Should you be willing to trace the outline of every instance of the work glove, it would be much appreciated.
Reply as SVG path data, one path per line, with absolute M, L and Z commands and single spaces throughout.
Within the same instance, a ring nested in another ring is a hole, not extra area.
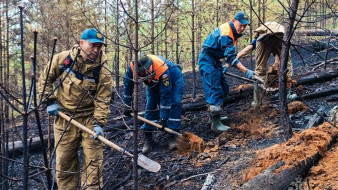
M 245 73 L 246 78 L 250 79 L 254 79 L 255 72 L 251 70 L 247 69 Z
M 225 66 L 223 66 L 223 71 L 222 71 L 224 75 L 225 75 L 227 71 L 227 67 Z
M 160 125 L 162 126 L 161 130 L 165 130 L 163 129 L 167 127 L 167 123 L 168 119 L 163 119 L 163 117 L 160 121 Z
M 94 138 L 97 142 L 99 142 L 98 137 L 99 135 L 103 136 L 103 132 L 102 127 L 98 124 L 94 124 L 93 127 L 94 127 L 93 130 L 96 134 L 92 137 Z
M 61 109 L 58 104 L 54 101 L 53 103 L 47 106 L 47 113 L 50 115 L 56 116 L 58 115 L 58 111 L 61 110 Z

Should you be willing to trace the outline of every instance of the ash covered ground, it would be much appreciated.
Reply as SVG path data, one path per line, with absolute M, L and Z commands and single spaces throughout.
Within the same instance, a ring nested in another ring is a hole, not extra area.
M 155 174 L 139 167 L 139 189 L 201 189 L 208 174 L 213 174 L 216 178 L 213 189 L 238 189 L 247 180 L 246 171 L 254 161 L 256 152 L 276 144 L 284 142 L 280 125 L 279 112 L 279 104 L 277 92 L 266 94 L 263 99 L 263 105 L 259 113 L 255 112 L 250 105 L 253 100 L 252 96 L 226 104 L 223 110 L 222 116 L 228 116 L 228 120 L 223 123 L 232 127 L 227 133 L 215 132 L 210 129 L 208 114 L 207 110 L 195 111 L 187 111 L 182 117 L 182 132 L 192 132 L 204 140 L 206 149 L 202 153 L 194 152 L 187 154 L 181 155 L 176 151 L 169 151 L 167 147 L 168 134 L 161 131 L 154 132 L 156 144 L 152 152 L 145 155 L 161 164 L 161 170 Z M 104 184 L 103 189 L 133 189 L 132 170 L 132 164 L 131 159 L 116 151 L 112 151 L 106 146 L 104 153 L 104 170 L 103 174 Z M 116 123 L 121 123 L 120 114 L 121 102 L 116 94 L 112 106 L 111 116 L 107 126 L 112 131 L 106 133 L 106 138 L 128 150 L 133 150 L 133 132 L 124 127 L 120 128 L 114 128 Z M 303 74 L 314 69 L 311 65 L 322 60 L 314 53 L 298 49 L 304 60 L 304 64 L 301 57 L 294 51 L 292 51 L 292 58 L 295 75 Z M 316 111 L 320 109 L 321 114 L 327 115 L 332 108 L 337 105 L 338 99 L 337 94 L 329 96 L 307 100 L 301 100 L 305 105 Z M 293 92 L 299 96 L 318 91 L 338 87 L 338 78 L 329 81 L 305 85 L 301 88 L 293 88 Z M 315 113 L 309 109 L 301 109 L 289 116 L 295 131 L 302 131 Z M 192 73 L 187 71 L 184 75 L 185 85 L 185 99 L 191 100 L 192 88 Z M 41 176 L 30 180 L 30 188 L 40 189 L 45 188 L 44 184 L 45 178 Z M 38 153 L 32 153 L 31 158 L 31 165 L 42 165 L 42 156 Z M 29 134 L 33 137 L 38 135 L 33 116 L 30 120 Z M 140 109 L 144 109 L 145 101 L 145 88 L 140 85 Z M 9 141 L 18 140 L 22 130 L 19 128 L 11 132 Z M 245 83 L 227 76 L 228 83 L 233 88 Z M 197 95 L 203 94 L 203 89 L 199 74 L 197 71 Z M 44 111 L 41 111 L 42 116 L 43 133 L 47 135 L 47 120 Z M 337 58 L 337 51 L 329 51 L 328 59 Z M 140 131 L 139 138 L 139 152 L 143 144 L 143 135 Z M 11 183 L 11 189 L 20 189 L 20 183 Z M 327 64 L 327 68 L 337 69 L 337 63 Z M 10 168 L 10 172 L 20 171 L 20 166 Z M 316 50 L 318 54 L 325 58 L 325 51 Z M 236 69 L 232 68 L 227 71 L 242 75 Z M 242 62 L 249 67 L 249 57 Z M 315 125 L 321 124 L 324 119 L 320 119 Z M 324 70 L 323 66 L 315 70 Z M 306 47 L 310 49 L 315 49 L 311 46 Z M 18 178 L 22 174 L 16 174 Z M 334 145 L 333 151 L 337 149 Z M 270 63 L 274 61 L 272 57 Z

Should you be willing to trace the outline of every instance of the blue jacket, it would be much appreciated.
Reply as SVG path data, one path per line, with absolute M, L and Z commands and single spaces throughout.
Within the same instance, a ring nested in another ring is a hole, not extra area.
M 160 97 L 160 117 L 167 120 L 169 116 L 169 112 L 171 108 L 171 103 L 172 89 L 178 79 L 183 76 L 181 70 L 178 65 L 160 56 L 147 55 L 149 58 L 150 56 L 153 63 L 153 67 L 155 71 L 155 76 L 151 79 L 143 81 L 147 86 L 147 88 L 152 88 L 159 85 Z M 134 82 L 128 79 L 133 79 L 133 74 L 132 67 L 128 65 L 128 69 L 123 82 L 124 86 L 124 93 L 122 98 L 125 104 L 131 105 L 133 91 L 134 89 Z M 156 69 L 156 64 L 158 65 L 160 69 Z
M 228 62 L 231 66 L 236 67 L 239 62 L 239 61 L 236 57 L 237 55 L 235 47 L 236 42 L 238 38 L 242 36 L 241 34 L 237 34 L 237 32 L 232 22 L 230 21 L 229 23 L 225 23 L 216 28 L 213 32 L 210 33 L 206 39 L 203 44 L 203 50 L 204 50 L 210 55 L 214 58 L 219 59 L 226 58 L 227 64 Z

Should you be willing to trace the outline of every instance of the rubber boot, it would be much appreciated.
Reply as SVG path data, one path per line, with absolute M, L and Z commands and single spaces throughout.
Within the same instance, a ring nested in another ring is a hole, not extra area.
M 142 153 L 145 154 L 149 153 L 152 150 L 154 142 L 152 136 L 152 132 L 144 132 L 145 136 L 145 139 L 144 144 L 142 149 Z
M 226 116 L 224 116 L 219 118 L 221 119 L 219 120 L 224 121 L 228 120 L 230 119 Z
M 177 149 L 178 144 L 177 141 L 177 135 L 171 134 L 169 134 L 168 143 L 168 147 L 170 151 Z M 179 130 L 175 130 L 173 131 L 179 132 Z
M 228 131 L 226 130 L 230 129 L 230 127 L 222 124 L 221 121 L 221 117 L 218 115 L 214 115 L 216 116 L 211 116 L 211 129 L 217 131 L 215 130 L 222 131 Z
M 220 117 L 222 110 L 221 106 L 209 105 L 209 109 L 211 118 L 211 129 L 213 130 L 226 131 L 231 127 L 226 126 L 221 123 L 221 117 Z

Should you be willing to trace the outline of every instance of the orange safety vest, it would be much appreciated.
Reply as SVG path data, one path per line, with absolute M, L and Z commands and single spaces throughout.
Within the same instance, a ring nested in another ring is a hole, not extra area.
M 233 41 L 233 45 L 237 44 L 236 43 L 236 41 L 231 27 L 229 23 L 228 22 L 221 25 L 220 26 L 220 30 L 221 36 L 229 36 Z
M 168 67 L 162 59 L 155 55 L 145 55 L 152 60 L 153 64 L 153 69 L 155 73 L 155 77 L 154 78 L 155 80 L 159 80 L 160 76 L 167 71 Z M 133 69 L 133 62 L 131 62 L 130 64 L 132 71 Z

